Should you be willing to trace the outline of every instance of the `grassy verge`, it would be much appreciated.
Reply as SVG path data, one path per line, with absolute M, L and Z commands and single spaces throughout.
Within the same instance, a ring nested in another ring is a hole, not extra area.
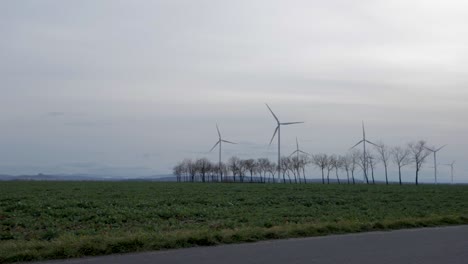
M 371 186 L 325 185 L 196 184 L 152 183 L 49 182 L 2 182 L 0 186 L 0 263 L 76 257 L 197 246 L 201 246 L 284 238 L 313 236 L 366 231 L 462 224 L 468 224 L 468 186 Z

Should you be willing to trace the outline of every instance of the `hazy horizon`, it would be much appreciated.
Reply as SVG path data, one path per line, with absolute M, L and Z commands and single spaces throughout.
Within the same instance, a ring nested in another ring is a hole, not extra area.
M 276 124 L 264 103 L 269 104 L 282 121 L 306 121 L 302 124 L 282 128 L 282 152 L 288 156 L 294 149 L 297 136 L 302 149 L 310 153 L 343 154 L 361 138 L 361 121 L 365 121 L 368 140 L 381 141 L 391 146 L 404 145 L 411 141 L 427 140 L 430 146 L 448 145 L 437 154 L 441 165 L 456 160 L 456 182 L 468 182 L 468 87 L 468 2 L 460 1 L 311 1 L 220 1 L 208 0 L 110 1 L 61 1 L 7 0 L 0 3 L 0 56 L 0 103 L 2 107 L 0 114 L 0 174 L 90 174 L 124 176 L 144 176 L 171 173 L 173 166 L 182 159 L 206 157 L 216 162 L 217 152 L 207 153 L 217 140 L 216 122 L 226 139 L 240 144 L 224 146 L 223 159 L 236 155 L 242 158 L 276 157 L 276 142 L 268 146 Z M 433 181 L 432 157 L 428 158 L 421 178 L 424 183 Z M 439 171 L 440 182 L 448 182 L 451 168 L 440 165 Z M 408 170 L 407 181 L 415 176 Z M 379 165 L 379 177 L 383 176 Z

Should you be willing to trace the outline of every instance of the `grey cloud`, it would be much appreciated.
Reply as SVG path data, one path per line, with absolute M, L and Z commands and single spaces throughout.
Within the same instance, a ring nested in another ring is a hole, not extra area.
M 65 114 L 65 112 L 48 112 L 47 115 L 51 117 L 57 117 L 64 116 Z

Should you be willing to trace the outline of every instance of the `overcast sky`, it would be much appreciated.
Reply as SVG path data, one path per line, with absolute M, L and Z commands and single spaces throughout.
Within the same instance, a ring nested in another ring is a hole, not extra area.
M 369 139 L 393 145 L 404 145 L 410 141 L 423 139 L 436 146 L 448 144 L 437 156 L 441 164 L 457 160 L 456 175 L 458 181 L 468 181 L 468 11 L 468 1 L 400 0 L 263 1 L 180 0 L 152 1 L 82 0 L 70 1 L 2 0 L 0 4 L 0 174 L 77 173 L 124 176 L 168 174 L 175 163 L 184 158 L 207 157 L 216 161 L 216 153 L 206 153 L 217 140 L 216 126 L 217 121 L 225 138 L 240 143 L 235 146 L 226 146 L 224 156 L 275 158 L 276 145 L 267 147 L 276 123 L 263 103 L 268 102 L 282 121 L 306 121 L 304 125 L 285 127 L 282 131 L 282 145 L 286 155 L 294 149 L 296 135 L 303 149 L 312 153 L 344 153 L 361 138 L 361 120 L 365 122 Z M 422 179 L 431 180 L 432 161 L 429 159 Z M 448 180 L 449 168 L 443 165 L 440 169 L 441 180 Z

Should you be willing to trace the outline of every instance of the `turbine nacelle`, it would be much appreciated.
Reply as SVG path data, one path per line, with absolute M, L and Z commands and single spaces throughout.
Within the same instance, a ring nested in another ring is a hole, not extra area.
M 238 144 L 236 143 L 222 139 L 222 137 L 217 123 L 216 125 L 217 130 L 219 138 L 219 139 L 215 144 L 210 150 L 209 152 L 212 152 L 216 147 L 217 146 L 221 144 L 223 142 L 231 144 Z
M 361 140 L 352 147 L 351 146 L 350 150 L 354 148 L 362 143 L 368 143 L 376 147 L 380 148 L 381 147 L 376 144 L 366 139 L 365 129 L 364 124 L 364 122 L 362 122 L 363 138 L 362 140 Z
M 425 147 L 426 149 L 434 153 L 438 152 L 439 151 L 445 147 L 446 146 L 448 145 L 443 145 L 443 146 L 437 149 L 434 147 L 433 148 Z
M 276 127 L 273 135 L 270 141 L 269 146 L 272 143 L 276 135 L 280 129 L 280 127 L 284 125 L 287 125 L 300 124 L 305 122 L 286 122 L 282 123 L 275 114 L 269 106 L 268 104 L 265 104 L 271 113 L 274 118 L 277 122 L 277 127 Z
M 288 156 L 290 157 L 294 155 L 295 154 L 299 154 L 299 153 L 303 154 L 307 156 L 312 156 L 312 155 L 308 153 L 301 150 L 300 150 L 297 136 L 296 139 L 296 150 Z

